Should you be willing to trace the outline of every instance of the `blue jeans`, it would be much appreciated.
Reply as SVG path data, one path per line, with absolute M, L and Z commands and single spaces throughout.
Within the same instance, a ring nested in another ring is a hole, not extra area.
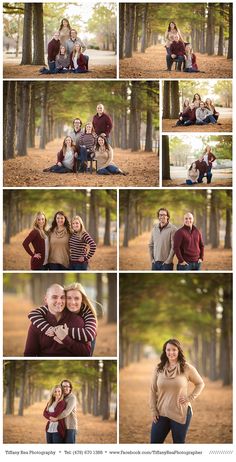
M 155 261 L 157 262 L 152 263 L 152 270 L 157 271 L 166 271 L 170 270 L 173 271 L 173 263 L 167 264 L 164 263 L 160 261 Z
M 71 262 L 69 266 L 69 270 L 82 270 L 86 271 L 88 267 L 88 262 L 80 262 L 76 263 Z
M 77 171 L 86 171 L 86 167 L 85 163 L 87 162 L 88 156 L 87 150 L 85 146 L 79 146 L 78 144 L 77 149 L 79 154 L 77 164 Z
M 59 433 L 57 432 L 54 433 L 46 432 L 46 438 L 47 444 L 56 444 L 65 442 L 63 440 L 63 439 Z
M 184 71 L 185 72 L 191 73 L 200 72 L 199 70 L 191 68 L 185 68 Z
M 167 66 L 168 70 L 171 70 L 172 65 L 174 61 L 177 62 L 177 69 L 180 70 L 181 70 L 182 63 L 184 62 L 184 56 L 177 56 L 177 57 L 173 59 L 170 54 L 167 54 L 166 57 Z
M 160 416 L 156 423 L 152 422 L 151 435 L 151 444 L 164 443 L 165 440 L 169 432 L 171 431 L 173 443 L 185 443 L 186 436 L 189 426 L 192 415 L 191 407 L 188 407 L 186 421 L 183 425 L 173 420 L 166 417 Z
M 76 442 L 76 430 L 72 429 L 67 429 L 66 432 L 65 440 L 64 442 L 68 444 L 75 444 Z
M 193 182 L 192 180 L 188 179 L 186 181 L 187 186 L 188 185 L 196 184 L 198 182 Z
M 104 168 L 99 169 L 97 172 L 97 174 L 107 175 L 112 174 L 118 174 L 119 172 L 118 166 L 117 168 L 114 164 L 111 164 Z
M 194 125 L 195 123 L 195 122 L 190 120 L 186 120 L 183 125 L 186 126 Z
M 208 115 L 205 119 L 200 121 L 201 120 L 197 121 L 199 120 L 196 121 L 196 125 L 203 125 L 211 123 L 214 124 L 216 123 L 216 120 L 214 116 L 212 115 Z
M 50 168 L 50 172 L 57 173 L 73 173 L 71 172 L 73 171 L 68 168 L 62 165 L 61 166 L 57 165 L 55 165 Z
M 211 183 L 212 175 L 211 171 L 210 171 L 206 173 L 207 183 L 208 184 L 210 184 Z M 202 183 L 202 182 L 204 175 L 205 174 L 200 173 L 198 180 L 198 183 Z
M 62 271 L 67 269 L 64 265 L 55 263 L 49 263 L 48 266 L 49 270 L 62 270 Z
M 190 262 L 186 265 L 183 265 L 177 264 L 177 270 L 179 271 L 183 271 L 200 270 L 201 268 L 201 263 L 195 262 Z

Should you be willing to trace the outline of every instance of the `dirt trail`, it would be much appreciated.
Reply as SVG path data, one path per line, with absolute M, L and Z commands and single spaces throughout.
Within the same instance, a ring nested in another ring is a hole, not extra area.
M 120 270 L 150 270 L 151 268 L 148 245 L 150 237 L 150 233 L 146 232 L 134 239 L 129 242 L 129 247 L 127 248 L 121 247 L 119 252 L 120 256 Z M 219 270 L 223 271 L 228 270 L 232 270 L 232 251 L 227 249 L 212 249 L 206 246 L 204 254 L 204 261 L 202 265 L 202 270 Z M 175 269 L 177 262 L 176 257 L 175 256 L 174 261 Z
M 4 416 L 3 431 L 3 442 L 6 444 L 14 444 L 18 443 L 23 444 L 42 444 L 46 443 L 45 436 L 45 432 L 46 420 L 42 414 L 46 404 L 46 401 L 36 403 L 25 410 L 25 414 L 23 417 L 19 416 Z M 114 444 L 117 440 L 116 422 L 114 420 L 102 421 L 100 417 L 94 417 L 88 414 L 84 416 L 80 410 L 78 412 L 78 424 L 79 428 L 77 436 L 77 443 L 82 444 Z
M 120 443 L 150 443 L 150 431 L 152 419 L 149 403 L 150 384 L 153 371 L 156 364 L 155 360 L 149 360 L 145 359 L 138 363 L 132 364 L 120 372 Z M 217 444 L 232 443 L 232 391 L 231 387 L 222 387 L 221 381 L 211 382 L 207 379 L 205 381 L 205 388 L 202 393 L 193 404 L 193 416 L 187 437 L 186 443 L 205 444 Z M 169 434 L 166 443 L 172 443 L 172 439 Z
M 114 163 L 129 175 L 125 176 L 121 175 L 97 175 L 95 172 L 82 174 L 69 173 L 65 174 L 57 174 L 49 172 L 43 172 L 43 169 L 52 166 L 56 160 L 56 154 L 62 145 L 62 139 L 57 139 L 47 144 L 45 151 L 38 148 L 29 148 L 27 157 L 18 157 L 4 161 L 4 171 L 3 175 L 5 187 L 26 187 L 30 186 L 37 187 L 61 187 L 65 186 L 76 187 L 105 187 L 148 186 L 159 186 L 159 164 L 157 155 L 155 153 L 135 152 L 128 150 L 114 149 Z
M 150 79 L 165 78 L 178 78 L 190 79 L 209 78 L 232 78 L 232 60 L 228 60 L 224 57 L 212 56 L 205 54 L 196 53 L 197 62 L 200 72 L 196 73 L 190 73 L 175 71 L 173 64 L 171 72 L 166 70 L 166 50 L 163 45 L 158 44 L 147 48 L 144 54 L 135 52 L 132 58 L 126 58 L 119 61 L 119 74 L 120 78 L 146 78 Z
M 29 233 L 30 229 L 26 229 L 11 238 L 11 244 L 4 244 L 3 249 L 3 266 L 4 270 L 30 270 L 30 257 L 24 249 L 22 245 L 23 241 Z M 116 245 L 109 247 L 98 244 L 96 251 L 89 264 L 89 270 L 101 270 L 105 271 L 110 270 L 116 270 L 117 266 L 117 260 Z

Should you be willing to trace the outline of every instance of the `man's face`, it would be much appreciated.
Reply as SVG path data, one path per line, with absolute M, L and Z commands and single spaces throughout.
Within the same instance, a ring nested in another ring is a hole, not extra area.
M 177 33 L 174 37 L 174 41 L 178 42 L 179 40 L 179 36 Z
M 103 112 L 103 106 L 102 105 L 98 105 L 97 108 L 97 112 L 100 116 Z
M 192 227 L 194 220 L 193 215 L 190 213 L 188 213 L 184 215 L 184 225 L 189 226 L 187 227 Z
M 53 37 L 54 37 L 55 40 L 59 40 L 60 35 L 59 32 L 55 32 Z
M 161 210 L 160 209 L 159 214 L 158 216 L 160 225 L 163 226 L 167 224 L 168 222 L 168 216 L 166 211 L 165 210 Z
M 65 293 L 62 287 L 56 285 L 49 288 L 49 289 L 46 295 L 45 300 L 49 310 L 51 314 L 55 315 L 62 312 L 64 310 L 65 306 Z
M 79 131 L 81 127 L 81 123 L 80 120 L 75 120 L 74 123 L 74 127 L 75 131 Z
M 62 383 L 62 388 L 65 396 L 69 394 L 71 392 L 71 388 L 69 382 L 65 381 L 63 382 Z
M 74 40 L 77 38 L 77 32 L 73 30 L 71 30 L 71 39 Z

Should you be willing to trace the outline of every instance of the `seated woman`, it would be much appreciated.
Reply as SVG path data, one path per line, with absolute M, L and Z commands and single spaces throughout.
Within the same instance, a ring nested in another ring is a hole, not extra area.
M 213 104 L 211 99 L 209 98 L 207 98 L 205 102 L 205 107 L 211 111 L 214 118 L 215 118 L 215 119 L 217 123 L 220 114 L 216 110 L 214 105 Z
M 184 72 L 192 73 L 195 72 L 200 72 L 198 69 L 198 67 L 196 61 L 196 56 L 193 52 L 193 50 L 190 44 L 187 44 L 185 48 L 185 61 Z
M 182 112 L 180 112 L 178 121 L 176 122 L 176 126 L 184 125 L 184 123 L 187 119 L 186 113 L 190 106 L 189 105 L 190 103 L 189 98 L 185 98 L 183 105 L 183 109 Z
M 54 69 L 48 69 L 44 67 L 40 70 L 40 73 L 43 74 L 51 74 L 64 73 L 69 72 L 70 59 L 66 52 L 66 47 L 65 49 L 64 45 L 60 45 L 59 53 L 56 56 L 55 61 L 55 65 Z
M 81 51 L 82 49 L 81 45 L 78 43 L 76 43 L 75 46 L 74 46 L 70 56 L 70 62 L 71 72 L 76 73 L 84 73 L 88 72 L 86 65 L 86 61 L 84 56 Z
M 202 101 L 201 100 L 199 108 L 196 109 L 196 125 L 203 125 L 210 124 L 214 124 L 217 122 L 209 109 L 205 107 L 205 103 Z
M 43 172 L 66 173 L 76 172 L 77 162 L 77 154 L 76 147 L 71 137 L 67 136 L 64 140 L 63 143 L 62 148 L 57 155 L 57 163 L 51 167 L 47 168 L 44 169 Z
M 199 171 L 197 168 L 196 164 L 194 161 L 190 166 L 190 167 L 187 172 L 187 176 L 186 183 L 188 185 L 190 185 L 198 183 Z
M 93 126 L 92 122 L 88 122 L 85 126 L 84 132 L 82 132 L 79 138 L 79 145 L 81 146 L 85 146 L 87 153 L 87 159 L 90 160 L 94 158 L 95 154 L 95 149 L 97 140 L 97 136 L 93 127 Z
M 117 174 L 126 175 L 126 173 L 124 172 L 116 166 L 113 162 L 113 149 L 108 143 L 105 136 L 103 135 L 99 135 L 101 136 L 98 136 L 97 142 L 95 150 L 95 158 L 97 161 L 97 173 L 100 174 L 104 175 Z

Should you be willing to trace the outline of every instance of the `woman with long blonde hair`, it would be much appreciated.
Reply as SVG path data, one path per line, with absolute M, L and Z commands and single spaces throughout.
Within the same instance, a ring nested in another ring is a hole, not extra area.
M 63 443 L 64 441 L 66 430 L 64 419 L 60 419 L 55 422 L 50 421 L 50 417 L 58 417 L 66 407 L 66 403 L 64 399 L 63 390 L 61 385 L 55 385 L 51 391 L 48 402 L 44 410 L 43 415 L 47 419 L 46 432 L 46 439 L 48 444 L 54 444 Z
M 88 72 L 86 66 L 85 58 L 82 52 L 82 47 L 79 43 L 75 43 L 75 44 L 70 55 L 70 67 L 72 72 L 77 73 L 84 73 Z
M 78 214 L 71 219 L 71 225 L 72 233 L 69 239 L 70 263 L 69 270 L 79 270 L 86 271 L 88 266 L 89 261 L 94 254 L 96 249 L 96 244 L 92 238 L 86 230 L 82 219 Z
M 47 220 L 45 214 L 42 212 L 37 212 L 32 227 L 33 228 L 25 239 L 22 244 L 27 253 L 31 256 L 31 270 L 46 270 L 48 261 L 49 249 L 49 241 L 48 232 L 46 228 L 47 226 Z

